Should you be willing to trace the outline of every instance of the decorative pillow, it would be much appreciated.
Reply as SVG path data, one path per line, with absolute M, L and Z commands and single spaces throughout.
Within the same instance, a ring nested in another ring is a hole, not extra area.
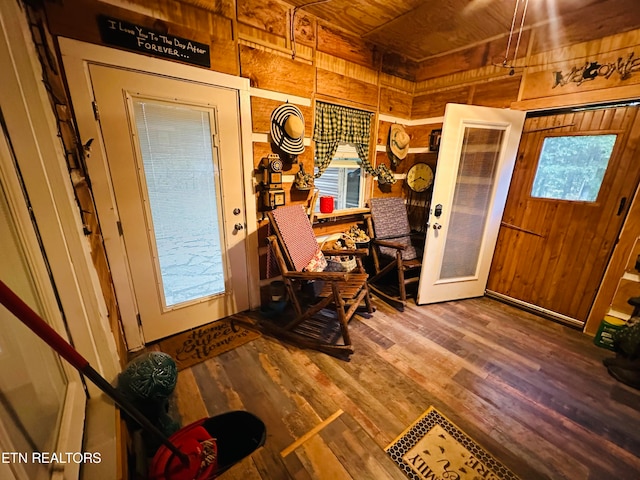
M 309 262 L 303 269 L 303 271 L 317 272 L 322 271 L 327 267 L 327 261 L 323 253 L 319 247 L 318 249 L 312 258 Z

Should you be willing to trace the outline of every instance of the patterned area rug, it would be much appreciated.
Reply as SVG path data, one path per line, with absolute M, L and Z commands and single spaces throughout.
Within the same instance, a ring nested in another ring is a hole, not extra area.
M 393 442 L 385 450 L 410 480 L 434 480 L 438 479 L 461 480 L 518 480 L 516 476 L 471 439 L 432 406 L 426 412 Z
M 184 369 L 242 345 L 261 336 L 261 334 L 236 325 L 235 332 L 232 328 L 229 320 L 234 317 L 229 318 L 208 324 L 202 327 L 169 337 L 159 342 L 158 347 L 161 351 L 168 354 L 175 360 L 178 370 Z M 242 318 L 239 314 L 237 318 Z

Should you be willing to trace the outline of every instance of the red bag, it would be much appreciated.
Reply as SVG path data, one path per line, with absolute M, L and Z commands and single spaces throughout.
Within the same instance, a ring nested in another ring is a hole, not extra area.
M 187 466 L 164 445 L 159 448 L 152 460 L 149 470 L 149 480 L 207 480 L 215 478 L 215 473 L 217 469 L 217 445 L 216 441 L 203 426 L 204 418 L 180 429 L 168 439 L 182 452 L 188 456 L 189 462 Z

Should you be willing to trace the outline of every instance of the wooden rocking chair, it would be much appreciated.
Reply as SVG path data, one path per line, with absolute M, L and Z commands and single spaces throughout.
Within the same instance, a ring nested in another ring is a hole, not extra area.
M 309 219 L 302 205 L 280 207 L 268 214 L 272 229 L 276 233 L 267 238 L 282 275 L 283 281 L 295 314 L 294 319 L 271 319 L 258 321 L 258 326 L 261 332 L 272 335 L 302 348 L 311 348 L 339 357 L 348 356 L 354 352 L 347 325 L 363 301 L 368 313 L 373 312 L 367 281 L 368 276 L 363 268 L 361 257 L 368 254 L 367 249 L 347 250 L 322 250 L 322 256 L 318 253 L 320 249 Z M 356 268 L 350 272 L 312 271 L 314 262 L 319 259 L 321 264 L 323 256 L 354 256 L 356 260 Z
M 403 311 L 407 300 L 407 285 L 414 284 L 419 281 L 419 275 L 422 262 L 422 254 L 416 250 L 412 243 L 412 237 L 406 207 L 402 198 L 398 197 L 382 197 L 369 199 L 371 213 L 367 218 L 375 274 L 368 280 L 371 292 L 398 310 Z M 386 277 L 395 270 L 397 274 L 397 287 L 389 283 Z

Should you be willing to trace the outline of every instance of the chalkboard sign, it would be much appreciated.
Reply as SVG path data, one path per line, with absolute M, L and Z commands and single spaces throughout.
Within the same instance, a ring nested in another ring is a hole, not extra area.
M 209 45 L 160 32 L 124 21 L 103 15 L 98 15 L 98 23 L 102 40 L 105 44 L 115 45 L 127 49 L 146 53 L 155 56 L 175 60 L 206 67 L 210 67 L 210 49 Z

